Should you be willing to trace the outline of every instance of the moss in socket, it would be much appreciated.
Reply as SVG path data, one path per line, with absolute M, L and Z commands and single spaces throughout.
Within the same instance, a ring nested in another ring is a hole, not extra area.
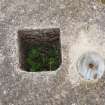
M 60 32 L 59 28 L 53 28 L 51 29 L 45 29 L 29 30 L 20 30 L 18 31 L 19 47 L 19 58 L 21 70 L 22 69 L 26 71 L 31 72 L 48 71 L 52 71 L 55 70 L 60 66 L 61 62 L 61 51 L 60 36 Z

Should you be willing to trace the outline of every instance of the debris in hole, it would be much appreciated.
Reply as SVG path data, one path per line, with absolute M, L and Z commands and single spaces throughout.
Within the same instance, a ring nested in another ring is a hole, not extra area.
M 60 30 L 57 28 L 53 28 L 55 29 L 50 29 L 34 30 L 21 30 L 18 32 L 19 44 L 20 60 L 21 68 L 25 70 L 26 71 L 33 72 L 46 71 L 50 71 L 55 70 L 60 66 L 61 62 L 61 52 L 60 48 L 61 50 L 60 39 Z

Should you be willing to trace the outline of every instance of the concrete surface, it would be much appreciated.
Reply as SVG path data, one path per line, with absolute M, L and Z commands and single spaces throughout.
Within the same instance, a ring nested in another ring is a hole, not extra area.
M 105 5 L 95 0 L 0 0 L 0 105 L 105 105 L 105 74 L 101 79 L 96 82 L 86 82 L 80 79 L 79 75 L 76 68 L 76 64 L 79 56 L 88 51 L 94 51 L 101 55 L 104 59 L 105 57 L 105 17 Z M 23 71 L 19 68 L 19 59 L 18 61 L 19 55 L 18 50 L 17 33 L 19 29 L 27 29 L 52 28 L 52 27 L 56 28 L 60 28 L 61 34 L 62 59 L 63 60 L 62 64 L 56 71 L 50 72 L 30 73 Z

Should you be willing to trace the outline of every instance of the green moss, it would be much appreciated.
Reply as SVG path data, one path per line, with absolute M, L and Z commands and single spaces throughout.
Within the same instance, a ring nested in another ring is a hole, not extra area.
M 103 3 L 101 4 L 105 4 L 105 0 L 97 0 L 97 1 Z
M 101 0 L 102 3 L 105 4 L 105 0 Z
M 45 44 L 41 45 L 34 45 L 30 47 L 32 48 L 29 48 L 27 52 L 26 61 L 27 69 L 31 70 L 29 71 L 31 72 L 46 71 L 51 71 L 57 69 L 60 64 L 60 49 L 56 46 L 52 45 L 52 46 L 48 44 Z

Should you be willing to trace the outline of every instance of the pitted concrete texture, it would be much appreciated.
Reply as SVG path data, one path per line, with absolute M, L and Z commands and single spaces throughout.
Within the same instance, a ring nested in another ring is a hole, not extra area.
M 105 105 L 105 75 L 99 80 L 95 82 L 87 82 L 80 79 L 78 72 L 76 68 L 76 64 L 79 57 L 86 52 L 91 51 L 97 52 L 99 54 L 105 59 L 105 5 L 100 3 L 96 0 L 0 0 L 0 105 Z M 30 73 L 23 71 L 19 68 L 19 57 L 18 48 L 17 33 L 19 29 L 33 29 L 54 28 L 60 28 L 61 33 L 61 41 L 62 59 L 62 63 L 60 67 L 55 71 L 44 72 L 36 73 Z

